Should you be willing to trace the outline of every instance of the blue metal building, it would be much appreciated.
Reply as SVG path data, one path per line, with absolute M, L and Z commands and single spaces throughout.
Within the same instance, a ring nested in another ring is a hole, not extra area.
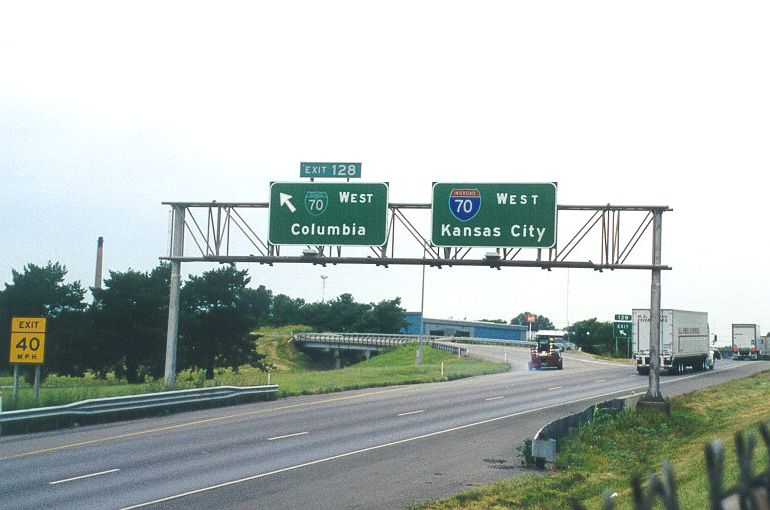
M 493 323 L 492 322 L 451 320 L 424 318 L 422 334 L 429 334 L 433 336 L 449 336 L 483 338 L 505 340 L 526 341 L 527 337 L 528 327 L 524 326 Z M 420 322 L 421 316 L 420 312 L 406 312 L 405 319 L 409 326 L 402 333 L 409 334 L 420 334 Z

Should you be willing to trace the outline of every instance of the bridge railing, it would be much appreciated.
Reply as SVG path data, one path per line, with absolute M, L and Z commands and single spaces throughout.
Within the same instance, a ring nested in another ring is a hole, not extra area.
M 452 337 L 450 341 L 457 343 L 485 344 L 510 346 L 514 347 L 531 348 L 537 346 L 536 342 L 517 340 L 491 338 L 471 337 Z
M 416 335 L 377 334 L 359 333 L 295 333 L 292 337 L 291 341 L 298 343 L 308 343 L 338 345 L 366 345 L 384 347 L 398 347 L 410 343 L 414 343 L 418 342 L 420 337 Z

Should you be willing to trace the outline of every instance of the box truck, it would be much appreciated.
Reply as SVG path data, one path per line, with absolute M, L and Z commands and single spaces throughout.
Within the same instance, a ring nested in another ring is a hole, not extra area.
M 765 336 L 760 336 L 759 339 L 758 349 L 759 353 L 759 358 L 765 360 L 770 359 L 770 334 Z
M 760 330 L 758 324 L 732 324 L 732 346 L 733 358 L 737 360 L 744 359 L 750 359 L 757 360 L 760 356 L 759 348 Z
M 709 345 L 709 336 L 708 316 L 707 312 L 701 312 L 667 309 L 661 309 L 660 314 L 660 343 L 659 347 L 660 363 L 660 369 L 675 373 L 682 373 L 686 367 L 692 367 L 695 371 L 714 369 L 714 357 Z M 632 335 L 637 372 L 641 374 L 648 374 L 650 369 L 650 309 L 634 309 L 632 313 Z

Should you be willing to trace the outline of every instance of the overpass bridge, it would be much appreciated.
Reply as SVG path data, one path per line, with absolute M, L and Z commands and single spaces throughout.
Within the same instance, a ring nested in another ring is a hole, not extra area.
M 459 356 L 468 355 L 468 349 L 455 344 L 460 343 L 489 343 L 493 344 L 529 348 L 534 345 L 532 342 L 500 339 L 479 338 L 443 337 L 436 338 L 429 335 L 407 335 L 364 333 L 296 333 L 289 340 L 302 349 L 314 349 L 334 353 L 339 368 L 339 357 L 340 351 L 362 351 L 368 359 L 371 353 L 417 343 L 422 340 L 425 345 L 450 352 Z

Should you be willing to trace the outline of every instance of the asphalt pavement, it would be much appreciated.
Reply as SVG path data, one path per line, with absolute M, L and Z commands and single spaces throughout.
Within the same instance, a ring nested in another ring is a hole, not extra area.
M 402 508 L 416 501 L 449 496 L 459 491 L 523 473 L 516 448 L 549 421 L 579 411 L 598 401 L 646 392 L 648 377 L 638 376 L 632 364 L 599 360 L 575 351 L 564 352 L 564 370 L 528 372 L 526 365 L 529 355 L 526 349 L 471 345 L 471 354 L 501 361 L 507 357 L 512 369 L 507 373 L 429 384 L 370 389 L 315 396 L 305 396 L 126 422 L 0 438 L 0 490 L 4 507 L 19 510 L 29 508 L 252 508 L 383 509 Z M 738 362 L 721 359 L 713 371 L 661 377 L 661 392 L 669 397 L 769 369 L 770 362 Z

